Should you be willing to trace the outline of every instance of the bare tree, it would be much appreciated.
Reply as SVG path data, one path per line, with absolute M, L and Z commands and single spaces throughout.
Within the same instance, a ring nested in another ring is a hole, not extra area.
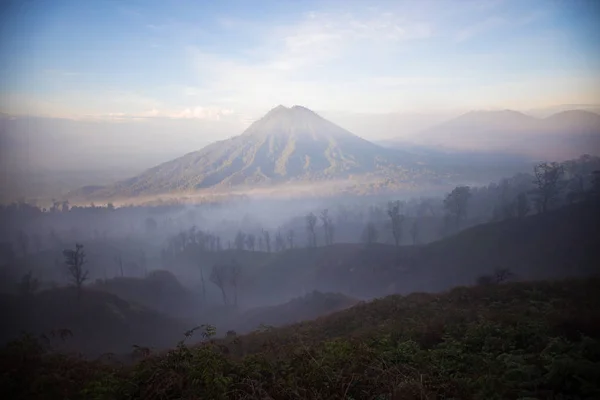
M 368 222 L 363 231 L 362 236 L 362 241 L 368 246 L 373 244 L 377 242 L 378 238 L 378 232 L 374 223 L 372 222 Z
M 544 213 L 549 209 L 556 200 L 560 194 L 560 180 L 564 172 L 564 167 L 556 162 L 551 163 L 540 163 L 534 167 L 534 183 L 536 187 L 534 190 L 535 198 L 535 203 L 539 212 Z
M 277 252 L 284 251 L 286 246 L 285 241 L 282 236 L 280 231 L 278 230 L 275 237 L 275 251 Z
M 210 281 L 216 285 L 221 290 L 224 303 L 226 306 L 228 303 L 228 301 L 226 293 L 225 286 L 228 280 L 227 275 L 227 266 L 222 264 L 217 264 L 213 266 L 210 277 Z
M 322 222 L 322 226 L 324 231 L 325 245 L 331 245 L 333 242 L 333 233 L 334 231 L 333 222 L 330 216 L 329 217 L 328 209 L 324 209 L 321 213 L 320 218 Z
M 255 251 L 256 236 L 253 234 L 248 234 L 246 237 L 246 246 L 249 250 L 254 251 Z
M 260 251 L 264 251 L 264 242 L 262 234 L 258 236 L 258 250 Z
M 202 295 L 203 304 L 206 304 L 206 289 L 204 276 L 203 272 L 203 268 L 200 264 L 201 285 Z
M 121 278 L 122 277 L 124 276 L 123 265 L 122 256 L 119 254 L 114 257 L 114 260 L 119 270 Z
M 395 201 L 393 202 L 389 202 L 387 212 L 389 217 L 391 221 L 391 227 L 396 247 L 400 245 L 402 233 L 402 227 L 404 220 L 404 216 L 401 212 L 401 201 Z
M 85 281 L 87 280 L 89 271 L 82 269 L 86 262 L 85 253 L 83 250 L 83 245 L 76 243 L 75 250 L 67 249 L 62 252 L 65 259 L 65 263 L 72 282 L 76 287 L 78 300 L 81 297 L 82 287 Z
M 22 278 L 18 288 L 20 294 L 24 297 L 29 298 L 37 291 L 39 287 L 39 283 L 38 279 L 34 278 L 32 271 L 27 272 Z
M 243 232 L 239 231 L 238 232 L 235 238 L 234 243 L 236 250 L 244 250 L 245 242 L 246 235 Z
M 317 218 L 312 212 L 305 217 L 307 233 L 308 237 L 308 246 L 311 247 L 317 247 L 317 242 L 316 233 L 315 229 L 317 221 Z
M 466 219 L 467 214 L 468 202 L 471 195 L 470 188 L 467 186 L 458 186 L 450 193 L 446 197 L 443 202 L 445 210 L 446 210 L 449 223 L 453 225 L 455 230 L 459 229 L 463 220 Z
M 238 306 L 238 290 L 239 278 L 241 274 L 241 266 L 234 260 L 232 260 L 227 269 L 228 281 L 234 290 L 234 306 Z
M 294 247 L 294 230 L 292 230 L 290 229 L 287 234 L 288 247 L 291 249 L 295 248 Z
M 270 235 L 269 231 L 265 230 L 263 230 L 262 233 L 264 238 L 264 242 L 266 249 L 266 250 L 269 254 L 271 251 L 271 242 Z
M 410 229 L 410 233 L 412 238 L 413 245 L 416 245 L 418 241 L 419 233 L 419 228 L 418 219 L 415 219 Z

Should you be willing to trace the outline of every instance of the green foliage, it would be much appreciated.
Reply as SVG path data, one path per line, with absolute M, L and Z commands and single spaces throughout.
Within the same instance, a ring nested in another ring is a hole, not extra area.
M 229 335 L 224 339 L 215 339 L 215 326 L 203 325 L 189 330 L 175 348 L 164 354 L 147 355 L 132 366 L 115 366 L 53 354 L 28 335 L 2 348 L 1 383 L 12 398 L 79 399 L 426 399 L 448 398 L 461 399 L 590 399 L 600 397 L 600 281 L 592 279 L 550 282 L 516 283 L 455 289 L 443 295 L 415 294 L 406 297 L 392 296 L 366 303 L 315 321 L 282 328 L 263 329 L 245 336 Z M 194 346 L 185 345 L 199 331 L 203 342 Z

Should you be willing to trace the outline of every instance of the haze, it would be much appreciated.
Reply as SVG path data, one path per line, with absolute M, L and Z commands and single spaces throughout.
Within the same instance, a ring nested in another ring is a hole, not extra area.
M 0 390 L 15 399 L 315 399 L 592 399 L 600 392 L 600 1 L 521 0 L 355 1 L 36 0 L 3 2 L 0 11 Z

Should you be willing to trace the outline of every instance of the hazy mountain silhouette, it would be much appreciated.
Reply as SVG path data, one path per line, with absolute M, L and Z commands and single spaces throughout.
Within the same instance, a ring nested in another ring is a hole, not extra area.
M 289 108 L 280 105 L 255 122 L 240 135 L 229 139 L 216 142 L 201 149 L 150 169 L 135 177 L 91 193 L 91 195 L 110 196 L 125 196 L 148 195 L 172 192 L 191 191 L 210 187 L 257 186 L 288 182 L 308 182 L 343 179 L 366 174 L 378 174 L 400 169 L 405 166 L 415 167 L 417 156 L 411 153 L 387 149 L 359 137 L 323 118 L 307 108 L 296 106 Z
M 499 151 L 511 154 L 525 155 L 533 158 L 568 159 L 586 153 L 595 155 L 600 153 L 600 115 L 587 111 L 579 110 L 563 111 L 545 118 L 536 118 L 516 111 L 505 110 L 501 111 L 473 111 L 419 133 L 415 138 L 416 143 L 426 146 L 436 146 L 456 150 L 483 151 Z

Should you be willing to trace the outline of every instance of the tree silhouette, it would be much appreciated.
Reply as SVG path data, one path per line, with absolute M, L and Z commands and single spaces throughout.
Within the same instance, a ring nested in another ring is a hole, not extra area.
M 415 219 L 410 229 L 411 238 L 412 238 L 413 245 L 416 245 L 418 241 L 419 233 L 419 226 L 418 221 L 419 220 Z
M 248 234 L 246 237 L 246 246 L 249 250 L 253 251 L 255 250 L 256 236 L 253 234 Z
M 216 285 L 221 290 L 224 303 L 226 306 L 228 303 L 228 301 L 225 289 L 225 286 L 227 282 L 227 269 L 226 265 L 222 264 L 218 264 L 213 266 L 209 280 Z
M 74 250 L 67 249 L 63 251 L 63 254 L 70 278 L 77 290 L 77 295 L 78 299 L 81 297 L 82 287 L 85 281 L 87 280 L 89 271 L 82 269 L 86 262 L 85 253 L 83 250 L 83 245 L 77 243 Z
M 469 186 L 458 186 L 450 193 L 445 197 L 443 204 L 448 216 L 448 222 L 453 226 L 455 230 L 459 229 L 463 220 L 466 219 L 469 199 L 471 196 L 471 192 Z
M 270 235 L 269 231 L 265 230 L 262 231 L 265 246 L 266 248 L 266 250 L 269 254 L 271 251 L 271 242 Z
M 401 212 L 401 205 L 400 201 L 395 201 L 393 202 L 389 202 L 387 212 L 389 217 L 391 221 L 391 227 L 396 247 L 400 245 L 402 233 L 402 227 L 404 220 L 404 216 Z
M 324 209 L 321 213 L 320 218 L 322 222 L 323 229 L 324 231 L 325 245 L 331 245 L 333 242 L 333 237 L 334 229 L 333 222 L 330 216 L 329 217 L 328 209 Z
M 560 180 L 564 172 L 564 167 L 556 162 L 551 163 L 540 163 L 534 167 L 534 180 L 533 182 L 536 187 L 533 192 L 535 196 L 535 202 L 538 212 L 545 213 L 552 205 L 556 200 L 560 194 Z
M 234 240 L 234 245 L 236 250 L 240 250 L 238 251 L 244 250 L 246 236 L 243 232 L 239 231 L 238 232 Z
M 373 244 L 377 242 L 378 238 L 378 232 L 373 222 L 368 222 L 364 229 L 362 233 L 362 241 L 368 246 Z
M 317 221 L 317 218 L 312 212 L 305 217 L 307 233 L 308 237 L 308 246 L 311 247 L 317 247 L 316 231 L 315 230 L 316 225 Z

